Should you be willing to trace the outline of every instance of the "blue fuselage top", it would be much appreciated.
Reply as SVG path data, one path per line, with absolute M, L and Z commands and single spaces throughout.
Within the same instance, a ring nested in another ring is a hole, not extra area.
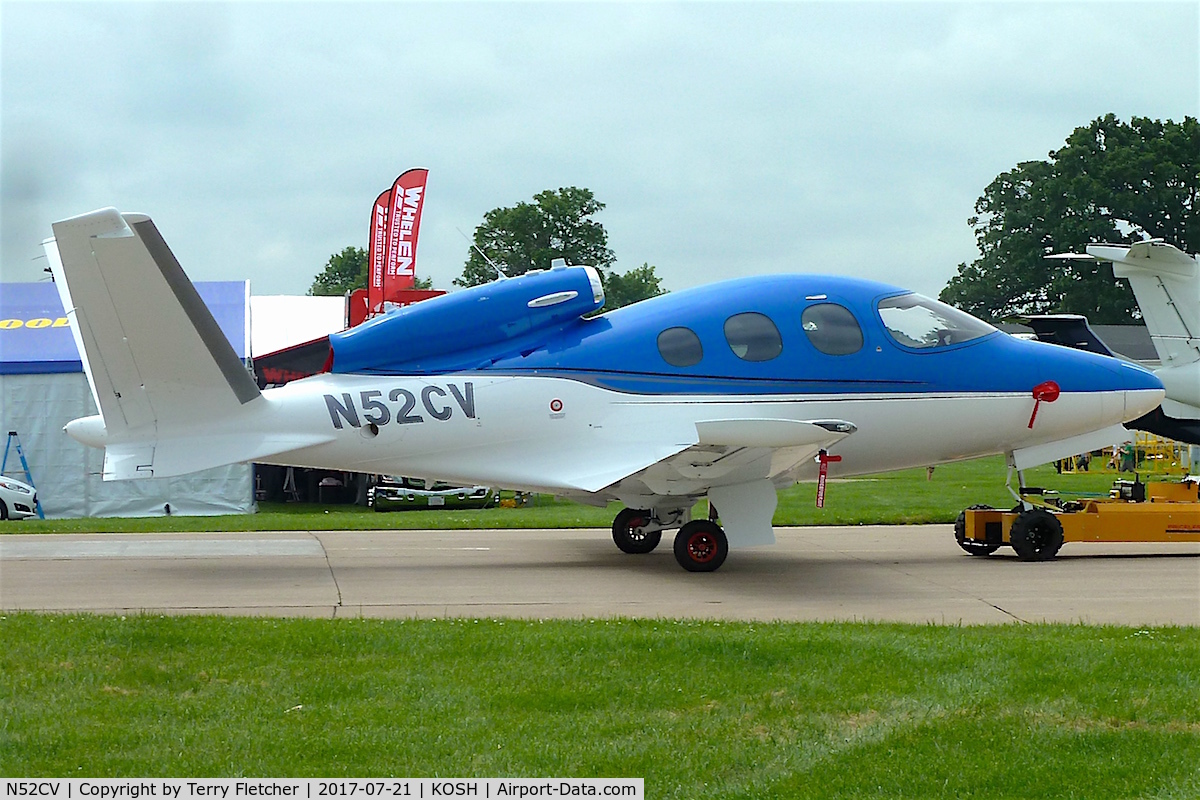
M 1065 392 L 1124 391 L 1162 388 L 1158 379 L 1145 369 L 1112 358 L 1009 336 L 957 310 L 891 285 L 844 277 L 809 274 L 789 274 L 739 278 L 667 294 L 590 319 L 581 317 L 603 304 L 592 292 L 583 267 L 537 273 L 476 287 L 395 311 L 370 323 L 331 337 L 334 372 L 397 375 L 425 375 L 464 372 L 570 378 L 617 391 L 642 394 L 938 394 L 1028 392 L 1045 381 L 1053 381 Z

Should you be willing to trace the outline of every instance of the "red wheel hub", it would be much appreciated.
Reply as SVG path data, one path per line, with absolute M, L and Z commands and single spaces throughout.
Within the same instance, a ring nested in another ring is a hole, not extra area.
M 696 563 L 706 563 L 714 559 L 717 553 L 716 541 L 708 532 L 698 532 L 691 535 L 687 542 L 687 552 Z

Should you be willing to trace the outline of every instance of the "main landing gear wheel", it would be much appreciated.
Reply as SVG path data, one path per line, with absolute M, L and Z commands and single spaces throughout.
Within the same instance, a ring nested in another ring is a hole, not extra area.
M 654 550 L 661 541 L 661 530 L 646 531 L 645 527 L 652 521 L 651 511 L 626 508 L 619 512 L 612 525 L 613 539 L 619 550 L 629 554 L 646 554 Z
M 725 533 L 719 525 L 708 520 L 694 520 L 683 525 L 677 533 L 674 542 L 674 552 L 677 562 L 686 570 L 693 572 L 713 572 L 722 565 L 728 554 L 728 543 Z
M 1053 559 L 1063 544 L 1063 528 L 1059 519 L 1053 514 L 1043 509 L 1037 508 L 1022 512 L 1013 522 L 1009 536 L 1011 545 L 1022 561 L 1045 561 Z
M 998 549 L 1000 545 L 966 538 L 966 514 L 963 510 L 958 517 L 954 525 L 954 531 L 957 543 L 967 553 L 974 556 L 987 556 Z M 992 506 L 984 505 L 972 505 L 966 510 L 992 510 Z

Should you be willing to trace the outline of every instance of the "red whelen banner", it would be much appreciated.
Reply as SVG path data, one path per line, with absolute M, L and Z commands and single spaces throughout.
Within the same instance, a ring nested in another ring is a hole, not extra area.
M 377 198 L 372 208 L 368 252 L 368 313 L 381 311 L 384 298 L 384 275 L 387 247 L 387 223 L 393 190 L 389 188 Z
M 398 176 L 392 187 L 377 198 L 372 208 L 368 257 L 368 317 L 385 312 L 385 302 L 397 303 L 402 293 L 414 287 L 416 253 L 420 219 L 428 173 L 428 169 L 411 169 Z
M 387 224 L 387 252 L 384 271 L 384 301 L 392 300 L 395 291 L 412 288 L 415 280 L 415 261 L 420 219 L 428 173 L 427 169 L 411 169 L 400 175 L 393 184 Z

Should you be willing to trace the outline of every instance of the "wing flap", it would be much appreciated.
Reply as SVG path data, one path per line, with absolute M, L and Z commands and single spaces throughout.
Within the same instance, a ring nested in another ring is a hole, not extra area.
M 786 419 L 720 419 L 696 422 L 699 444 L 746 447 L 761 447 L 774 448 L 823 444 L 834 434 L 834 442 L 856 430 L 853 424 L 840 420 L 804 421 Z

